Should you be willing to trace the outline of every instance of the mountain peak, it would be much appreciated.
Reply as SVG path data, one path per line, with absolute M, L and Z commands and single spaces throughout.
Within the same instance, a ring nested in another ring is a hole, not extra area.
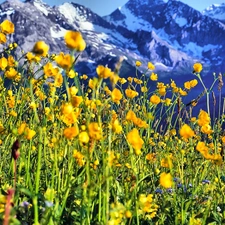
M 204 11 L 209 11 L 214 10 L 218 8 L 225 7 L 225 3 L 220 3 L 222 4 L 213 4 L 206 8 Z
M 206 8 L 202 13 L 202 14 L 213 18 L 216 19 L 220 20 L 224 22 L 225 20 L 225 3 L 220 3 L 222 4 L 213 4 Z
M 136 7 L 134 6 L 139 7 L 139 6 L 148 5 L 150 8 L 150 6 L 155 5 L 163 4 L 165 2 L 162 0 L 130 0 L 124 5 L 128 6 L 132 6 Z
M 25 0 L 25 3 L 34 3 L 45 4 L 42 0 Z

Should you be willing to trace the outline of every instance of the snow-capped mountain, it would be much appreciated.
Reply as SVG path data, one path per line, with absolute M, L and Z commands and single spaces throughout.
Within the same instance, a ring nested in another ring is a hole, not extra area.
M 202 13 L 204 15 L 220 20 L 223 22 L 225 22 L 225 3 L 220 3 L 222 4 L 213 4 L 206 8 Z
M 50 45 L 51 52 L 58 53 L 62 51 L 68 52 L 64 44 L 64 35 L 67 30 L 77 30 L 81 31 L 87 44 L 86 50 L 80 55 L 77 67 L 78 72 L 94 75 L 96 66 L 101 63 L 112 68 L 121 56 L 124 58 L 122 69 L 123 74 L 130 74 L 135 72 L 134 67 L 136 59 L 144 63 L 140 70 L 146 67 L 148 61 L 152 61 L 156 66 L 156 70 L 160 76 L 166 76 L 188 74 L 192 71 L 192 64 L 197 61 L 204 63 L 205 72 L 210 71 L 225 72 L 225 60 L 223 56 L 225 55 L 225 26 L 222 22 L 204 15 L 185 4 L 178 1 L 170 0 L 166 3 L 162 0 L 130 0 L 126 4 L 109 15 L 105 17 L 101 17 L 87 8 L 81 5 L 73 3 L 65 3 L 59 6 L 51 7 L 41 0 L 27 0 L 24 2 L 17 0 L 8 0 L 0 5 L 0 20 L 7 18 L 13 21 L 15 25 L 15 33 L 11 37 L 11 41 L 16 41 L 25 51 L 30 51 L 36 41 L 43 40 Z
M 224 38 L 225 32 L 225 25 L 219 21 L 203 15 L 198 11 L 179 1 L 170 0 L 166 3 L 159 1 L 147 0 L 139 5 L 137 4 L 138 0 L 134 1 L 128 1 L 125 5 L 118 9 L 108 16 L 105 17 L 106 20 L 112 23 L 116 26 L 122 26 L 139 34 L 140 37 L 142 32 L 146 40 L 140 42 L 138 37 L 134 42 L 139 46 L 140 53 L 145 54 L 149 45 L 148 38 L 149 36 L 150 38 L 153 31 L 164 43 L 161 55 L 167 61 L 168 52 L 168 44 L 174 51 L 172 55 L 175 55 L 175 51 L 179 56 L 179 62 L 188 60 L 185 55 L 202 61 L 210 67 L 210 65 L 221 65 L 225 54 L 224 48 L 225 44 Z M 151 60 L 155 60 L 155 54 L 152 55 L 153 50 L 149 50 L 148 56 Z M 171 65 L 171 60 L 170 59 L 165 65 Z M 183 58 L 180 53 L 180 52 L 183 52 Z
M 18 0 L 10 0 L 0 4 L 0 20 L 2 21 L 7 18 L 15 23 L 15 32 L 11 37 L 11 41 L 15 41 L 26 52 L 31 51 L 34 44 L 37 40 L 42 40 L 49 44 L 51 52 L 58 53 L 61 51 L 68 52 L 68 50 L 65 46 L 64 41 L 64 36 L 67 30 L 80 30 L 87 44 L 87 48 L 80 56 L 77 66 L 77 70 L 82 67 L 81 73 L 86 73 L 90 75 L 95 75 L 95 69 L 99 63 L 110 66 L 112 69 L 121 56 L 125 59 L 122 69 L 124 68 L 127 72 L 134 70 L 135 60 L 141 60 L 146 64 L 148 60 L 143 58 L 139 53 L 136 46 L 131 39 L 124 36 L 118 31 L 114 25 L 109 23 L 105 20 L 87 8 L 81 5 L 73 3 L 65 3 L 57 7 L 51 7 L 40 0 L 28 0 L 23 3 Z

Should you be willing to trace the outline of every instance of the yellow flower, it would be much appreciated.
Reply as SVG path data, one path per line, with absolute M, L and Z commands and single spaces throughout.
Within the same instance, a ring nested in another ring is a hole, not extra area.
M 5 205 L 7 200 L 7 196 L 1 194 L 0 197 L 0 213 L 3 213 L 5 210 Z
M 148 62 L 148 66 L 147 64 L 149 70 L 154 70 L 155 68 L 155 66 L 150 62 Z
M 134 120 L 135 122 L 137 118 L 135 113 L 131 110 L 129 110 L 126 116 L 126 120 L 134 122 Z
M 225 144 L 225 136 L 223 136 L 222 139 L 222 143 Z
M 144 121 L 140 119 L 142 118 L 135 118 L 137 119 L 133 121 L 135 125 L 139 127 L 140 128 L 148 128 L 148 124 Z
M 214 131 L 212 129 L 211 131 L 211 126 L 207 124 L 203 125 L 201 128 L 201 132 L 206 134 L 210 134 Z
M 201 63 L 195 63 L 193 66 L 194 72 L 196 73 L 200 73 L 202 71 L 202 67 L 203 68 Z
M 166 88 L 164 87 L 160 88 L 159 87 L 158 92 L 160 96 L 165 96 L 166 94 Z
M 158 75 L 152 72 L 151 76 L 150 74 L 150 79 L 153 81 L 157 81 L 158 79 Z
M 171 188 L 172 186 L 173 181 L 172 183 L 172 177 L 170 173 L 166 173 L 164 172 L 160 174 L 160 179 L 159 181 L 161 186 L 163 186 L 165 188 Z
M 95 89 L 98 83 L 98 79 L 96 78 L 92 78 L 94 79 L 89 79 L 88 86 L 88 87 L 92 89 L 92 90 Z
M 23 123 L 19 126 L 18 131 L 18 133 L 19 135 L 23 134 L 27 125 L 25 124 L 27 123 Z
M 183 90 L 180 88 L 179 87 L 179 92 L 181 96 L 186 96 L 187 94 L 187 92 Z
M 89 124 L 88 127 L 89 134 L 90 138 L 94 139 L 95 140 L 100 140 L 102 137 L 102 130 L 100 126 L 97 124 L 99 123 L 93 122 Z
M 122 127 L 119 123 L 119 121 L 120 120 L 116 119 L 112 122 L 112 127 L 113 133 L 114 131 L 117 135 L 118 134 L 122 132 Z
M 204 144 L 206 143 L 200 141 L 197 143 L 196 150 L 198 151 L 203 155 L 208 155 L 208 147 Z
M 61 53 L 55 57 L 55 60 L 58 65 L 62 68 L 66 70 L 69 70 L 71 68 L 72 64 L 72 60 L 71 55 L 67 54 L 65 56 L 63 52 L 59 52 Z
M 1 121 L 0 122 L 0 133 L 2 134 L 4 130 L 4 127 Z
M 170 135 L 173 136 L 175 136 L 177 134 L 176 129 L 171 129 L 170 131 Z
M 77 136 L 79 133 L 79 131 L 78 126 L 74 126 L 74 127 L 65 128 L 63 132 L 64 136 L 68 139 L 70 140 Z
M 55 75 L 54 79 L 54 83 L 55 87 L 61 87 L 63 83 L 63 78 L 62 74 L 59 73 Z
M 120 78 L 119 81 L 122 85 L 123 84 L 127 82 L 128 81 L 124 78 Z
M 128 77 L 127 79 L 131 84 L 133 81 L 133 77 Z
M 167 98 L 166 98 L 164 102 L 165 105 L 167 106 L 171 105 L 171 99 Z
M 191 88 L 195 87 L 198 83 L 197 79 L 194 79 L 190 81 L 190 84 Z
M 13 79 L 16 78 L 16 77 L 18 73 L 15 69 L 11 67 L 12 68 L 8 68 L 10 69 L 5 72 L 5 77 L 9 79 Z
M 33 53 L 32 52 L 28 52 L 26 55 L 26 59 L 31 63 L 32 61 L 37 62 L 38 62 L 42 59 L 38 56 L 33 55 Z
M 89 141 L 89 136 L 87 132 L 86 131 L 82 131 L 79 135 L 79 142 L 82 144 L 87 144 Z
M 191 88 L 190 81 L 188 81 L 184 83 L 184 87 L 188 90 L 192 89 Z
M 121 77 L 117 76 L 119 75 L 113 72 L 111 76 L 109 77 L 110 79 L 111 84 L 114 86 L 116 85 L 120 78 Z
M 73 78 L 77 76 L 77 74 L 74 70 L 70 70 L 70 71 L 66 73 L 68 77 L 72 79 Z
M 148 90 L 149 89 L 145 86 L 142 86 L 141 88 L 141 92 L 146 93 Z
M 122 99 L 123 96 L 120 90 L 116 88 L 115 87 L 111 93 L 111 95 L 112 101 L 116 103 L 117 104 L 119 104 L 121 99 Z
M 79 107 L 79 106 L 83 101 L 83 97 L 81 96 L 72 96 L 71 98 L 71 102 L 74 107 Z
M 44 109 L 45 111 L 45 115 L 49 115 L 50 111 L 51 111 L 49 107 L 45 107 Z
M 73 49 L 77 51 L 82 51 L 86 48 L 86 44 L 80 32 L 76 31 L 67 31 L 64 38 L 66 46 L 70 49 Z
M 184 87 L 188 90 L 189 90 L 194 87 L 198 84 L 198 81 L 195 79 L 193 79 L 193 80 L 185 82 L 184 85 Z
M 127 97 L 132 99 L 136 97 L 137 95 L 138 97 L 138 92 L 134 91 L 130 89 L 126 89 L 125 92 L 125 93 Z
M 13 95 L 13 91 L 12 90 L 8 90 L 7 93 L 11 98 Z
M 153 163 L 156 161 L 156 153 L 148 153 L 146 156 L 146 160 L 147 160 Z
M 73 156 L 76 160 L 76 161 L 79 166 L 83 166 L 85 162 L 84 159 L 84 155 L 80 152 L 76 150 L 74 150 L 73 155 Z
M 74 110 L 73 106 L 71 105 L 73 104 L 68 103 L 64 103 L 62 106 L 61 111 L 63 115 L 72 113 Z
M 9 35 L 7 34 L 12 34 L 14 31 L 14 25 L 11 21 L 7 20 L 4 20 L 0 25 L 1 30 L 3 33 Z
M 80 78 L 84 80 L 87 80 L 88 78 L 89 77 L 85 74 L 83 74 Z
M 150 102 L 155 105 L 159 104 L 161 100 L 160 101 L 160 97 L 154 94 L 154 96 L 153 94 L 150 98 Z
M 25 138 L 28 140 L 30 140 L 35 136 L 36 132 L 35 131 L 30 129 L 27 127 L 25 130 Z
M 131 130 L 127 135 L 127 139 L 128 141 L 132 146 L 135 150 L 135 154 L 138 155 L 142 154 L 141 153 L 141 151 L 140 151 L 144 143 L 144 142 L 140 136 L 139 137 L 139 133 L 137 129 L 135 128 Z
M 7 39 L 6 40 L 6 35 L 2 33 L 0 33 L 0 44 L 2 44 L 6 43 Z
M 162 82 L 157 82 L 157 87 L 158 89 L 162 88 L 166 88 L 166 85 Z
M 29 105 L 30 108 L 35 109 L 36 109 L 37 106 L 35 102 L 32 101 Z
M 129 111 L 128 112 L 126 116 L 126 120 L 129 121 L 131 121 L 137 126 L 141 128 L 147 128 L 148 126 L 148 124 L 144 121 L 137 117 L 135 113 L 131 110 Z
M 210 117 L 207 112 L 201 109 L 198 116 L 198 125 L 201 126 L 207 125 L 210 124 L 210 119 L 211 121 Z
M 136 66 L 139 67 L 143 64 L 139 61 L 136 61 Z
M 106 67 L 102 66 L 104 65 L 99 65 L 96 69 L 97 75 L 101 78 L 105 79 L 112 76 L 114 74 L 111 70 L 110 68 Z
M 136 84 L 142 84 L 144 82 L 142 80 L 135 78 L 133 79 Z
M 0 58 L 0 66 L 1 70 L 6 70 L 4 69 L 8 66 L 8 62 L 6 58 L 5 57 L 1 57 L 3 58 Z
M 10 96 L 7 100 L 8 101 L 6 101 L 9 108 L 14 108 L 15 104 L 15 97 L 14 96 Z
M 78 107 L 75 111 L 71 103 L 64 103 L 61 108 L 62 117 L 61 115 L 61 117 L 62 121 L 68 125 L 75 124 L 73 123 L 77 122 L 77 119 L 80 113 L 81 112 L 79 108 Z
M 32 52 L 38 56 L 42 56 L 44 57 L 48 54 L 49 48 L 49 46 L 43 41 L 39 41 L 37 42 L 36 42 L 33 48 Z
M 167 168 L 171 168 L 173 166 L 172 161 L 172 156 L 168 156 L 167 158 L 163 158 L 160 163 L 162 167 Z
M 105 91 L 107 95 L 111 95 L 112 93 L 108 86 L 105 86 L 104 88 L 104 92 Z
M 126 210 L 125 215 L 126 218 L 131 218 L 132 216 L 132 214 L 130 210 Z
M 49 62 L 47 63 L 43 66 L 44 72 L 44 74 L 48 77 L 53 77 L 57 74 L 59 73 L 59 69 L 54 67 L 53 67 L 52 63 Z
M 17 117 L 17 113 L 13 110 L 10 112 L 10 115 L 14 116 L 12 117 Z
M 210 159 L 214 161 L 215 164 L 220 165 L 222 164 L 223 160 L 221 155 L 219 154 L 215 154 L 211 155 Z
M 192 131 L 191 127 L 186 124 L 185 124 L 181 127 L 180 131 L 180 135 L 184 138 L 186 139 L 189 138 L 193 137 L 195 134 L 193 130 Z
M 11 67 L 15 66 L 15 60 L 11 54 L 8 58 L 8 65 Z

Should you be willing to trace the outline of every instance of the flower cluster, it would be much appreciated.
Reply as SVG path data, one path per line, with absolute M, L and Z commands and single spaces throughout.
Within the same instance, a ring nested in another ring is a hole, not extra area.
M 211 91 L 214 100 L 216 98 L 214 84 L 219 80 L 221 88 L 222 74 L 218 79 L 215 74 L 213 86 L 207 89 L 200 74 L 203 68 L 202 64 L 196 62 L 190 70 L 190 81 L 185 76 L 182 85 L 172 80 L 165 84 L 153 62 L 136 61 L 134 73 L 127 77 L 119 70 L 123 62 L 120 58 L 114 67 L 102 64 L 96 66 L 95 75 L 83 74 L 76 70 L 76 64 L 81 51 L 86 50 L 85 34 L 72 30 L 65 32 L 64 40 L 67 51 L 52 54 L 49 44 L 41 40 L 35 43 L 33 47 L 20 58 L 12 51 L 18 46 L 14 43 L 4 47 L 4 51 L 0 58 L 0 146 L 1 150 L 0 177 L 0 221 L 5 224 L 9 222 L 17 224 L 25 223 L 44 224 L 78 224 L 150 224 L 204 224 L 212 221 L 223 225 L 223 198 L 225 185 L 224 166 L 224 149 L 225 145 L 224 114 L 221 106 L 213 105 L 214 110 L 210 109 Z M 7 45 L 6 37 L 14 32 L 14 25 L 7 20 L 0 24 L 0 43 Z M 198 82 L 203 86 L 204 91 L 198 97 L 193 89 L 200 86 Z M 206 97 L 207 109 L 202 108 L 205 104 L 198 104 L 199 100 L 204 101 Z M 195 96 L 194 101 L 188 102 L 189 95 Z M 220 104 L 222 97 L 222 88 L 219 97 Z M 141 72 L 145 67 L 145 73 Z

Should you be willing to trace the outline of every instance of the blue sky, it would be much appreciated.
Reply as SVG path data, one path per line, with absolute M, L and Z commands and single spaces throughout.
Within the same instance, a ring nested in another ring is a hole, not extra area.
M 113 11 L 118 7 L 124 5 L 128 0 L 81 0 L 42 0 L 46 3 L 47 3 L 52 6 L 61 4 L 65 2 L 72 2 L 76 3 L 81 4 L 91 9 L 98 14 L 101 15 L 101 16 L 110 14 Z M 217 4 L 225 2 L 225 0 L 179 0 L 181 1 L 196 9 L 200 11 L 202 11 L 207 7 L 212 4 Z M 0 4 L 1 3 L 5 0 L 0 0 Z M 165 2 L 168 0 L 164 0 Z

